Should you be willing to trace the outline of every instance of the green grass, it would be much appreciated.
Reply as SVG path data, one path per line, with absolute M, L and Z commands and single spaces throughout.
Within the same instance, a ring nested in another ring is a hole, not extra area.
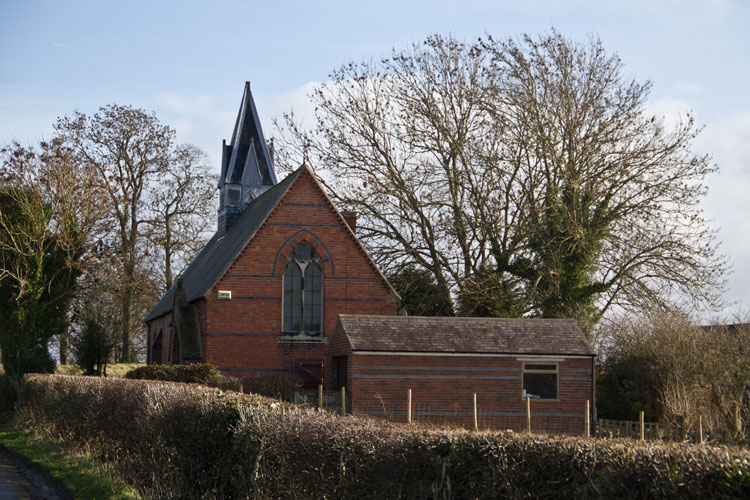
M 140 499 L 141 497 L 111 473 L 104 470 L 102 466 L 80 454 L 74 454 L 64 450 L 60 444 L 49 440 L 40 439 L 30 432 L 19 429 L 7 423 L 0 427 L 0 442 L 9 449 L 24 456 L 40 465 L 65 485 L 75 499 Z
M 142 363 L 117 363 L 115 364 L 108 364 L 106 368 L 107 376 L 110 377 L 123 377 L 129 370 L 145 365 Z M 66 375 L 82 375 L 81 368 L 77 365 L 71 364 L 65 365 L 58 365 L 55 371 L 57 374 Z

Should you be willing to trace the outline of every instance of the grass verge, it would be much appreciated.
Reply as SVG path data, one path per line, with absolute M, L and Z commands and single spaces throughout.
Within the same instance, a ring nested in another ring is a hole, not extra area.
M 139 495 L 108 471 L 104 470 L 102 466 L 80 454 L 74 454 L 63 449 L 60 444 L 50 440 L 40 439 L 31 432 L 18 429 L 8 422 L 0 426 L 0 442 L 9 449 L 40 465 L 63 483 L 75 499 L 130 499 L 135 500 L 142 499 Z

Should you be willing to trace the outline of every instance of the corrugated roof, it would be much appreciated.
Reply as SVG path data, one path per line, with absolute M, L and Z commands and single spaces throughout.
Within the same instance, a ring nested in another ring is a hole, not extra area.
M 276 206 L 292 184 L 306 167 L 303 165 L 280 182 L 252 201 L 223 237 L 213 236 L 181 275 L 187 301 L 190 302 L 205 295 L 221 277 Z M 170 289 L 145 317 L 143 321 L 148 321 L 172 310 L 176 285 L 176 280 Z
M 336 331 L 345 334 L 353 351 L 419 352 L 471 353 L 524 354 L 595 355 L 594 351 L 575 321 L 571 319 L 521 319 L 460 317 L 378 316 L 370 315 L 340 315 Z

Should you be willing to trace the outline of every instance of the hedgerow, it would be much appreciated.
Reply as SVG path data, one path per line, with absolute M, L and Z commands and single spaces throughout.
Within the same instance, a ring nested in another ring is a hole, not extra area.
M 156 380 L 200 384 L 218 388 L 224 390 L 229 390 L 242 391 L 242 382 L 237 378 L 223 375 L 215 365 L 204 363 L 182 365 L 158 364 L 142 365 L 127 372 L 123 377 L 131 379 Z
M 243 377 L 242 381 L 244 389 L 248 392 L 286 400 L 292 400 L 294 392 L 302 388 L 302 381 L 298 378 L 292 375 L 286 374 L 275 374 L 273 375 L 260 375 Z
M 750 452 L 737 448 L 615 440 L 599 441 L 590 439 L 444 429 L 426 429 L 360 417 L 342 417 L 261 397 L 190 385 L 135 380 L 32 375 L 21 398 L 19 416 L 27 426 L 88 452 L 106 462 L 142 493 L 158 498 L 666 498 L 750 498 Z

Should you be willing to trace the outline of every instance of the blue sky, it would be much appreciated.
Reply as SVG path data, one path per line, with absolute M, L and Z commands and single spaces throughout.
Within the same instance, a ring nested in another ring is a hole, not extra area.
M 593 33 L 622 58 L 628 73 L 654 82 L 649 108 L 667 116 L 690 109 L 705 129 L 694 145 L 699 152 L 711 153 L 722 171 L 707 180 L 711 190 L 704 207 L 719 228 L 724 250 L 735 264 L 727 296 L 731 313 L 750 306 L 750 226 L 748 194 L 750 190 L 750 34 L 750 2 L 743 0 L 581 0 L 365 2 L 345 1 L 316 2 L 164 1 L 64 1 L 3 0 L 0 4 L 0 144 L 15 139 L 27 144 L 50 134 L 55 118 L 77 109 L 88 114 L 108 103 L 128 104 L 156 112 L 160 119 L 177 129 L 179 141 L 196 143 L 208 152 L 218 169 L 221 139 L 230 137 L 244 82 L 250 79 L 267 136 L 273 135 L 270 119 L 293 107 L 299 115 L 311 113 L 304 94 L 312 84 L 325 80 L 332 69 L 348 61 L 375 58 L 436 32 L 468 40 L 487 33 L 500 38 L 544 31 L 551 27 L 580 40 Z

